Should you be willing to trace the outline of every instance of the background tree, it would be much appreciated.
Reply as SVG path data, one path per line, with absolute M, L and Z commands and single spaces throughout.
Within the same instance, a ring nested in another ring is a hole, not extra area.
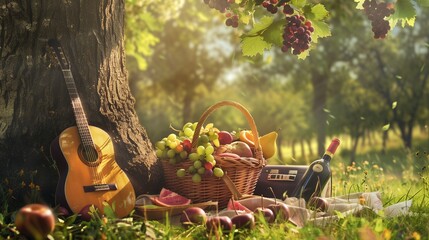
M 429 59 L 429 52 L 427 46 L 429 40 L 427 32 L 428 26 L 427 24 L 428 20 L 426 15 L 422 15 L 420 19 L 416 22 L 415 28 L 404 29 L 398 32 L 396 37 L 382 43 L 369 43 L 366 47 L 367 55 L 359 55 L 361 61 L 355 62 L 361 65 L 354 69 L 361 70 L 358 78 L 363 86 L 377 92 L 383 100 L 385 109 L 390 109 L 389 114 L 386 120 L 386 124 L 391 123 L 390 127 L 397 127 L 399 131 L 405 147 L 409 149 L 412 147 L 412 140 L 413 128 L 423 112 L 424 100 L 428 90 L 428 83 L 429 71 L 426 64 Z
M 118 164 L 127 172 L 138 194 L 149 191 L 155 192 L 159 189 L 161 177 L 160 169 L 145 130 L 140 124 L 134 109 L 134 101 L 129 88 L 125 66 L 124 41 L 124 1 L 109 1 L 69 2 L 41 1 L 12 1 L 2 2 L 0 16 L 0 66 L 0 106 L 1 110 L 0 157 L 2 164 L 1 175 L 3 180 L 22 177 L 22 187 L 39 186 L 42 193 L 43 200 L 52 203 L 57 174 L 49 153 L 50 142 L 65 128 L 75 124 L 72 109 L 61 72 L 57 67 L 53 67 L 46 54 L 46 43 L 49 38 L 58 38 L 63 46 L 65 53 L 69 58 L 80 96 L 90 124 L 98 126 L 110 133 L 114 143 Z M 24 197 L 15 189 L 11 189 L 14 203 L 22 203 Z
M 141 84 L 145 90 L 152 89 L 158 93 L 164 92 L 167 104 L 164 109 L 173 108 L 177 111 L 179 110 L 181 114 L 175 114 L 174 121 L 178 124 L 183 124 L 193 119 L 193 109 L 195 101 L 203 97 L 207 91 L 212 91 L 216 86 L 218 77 L 228 65 L 229 57 L 231 53 L 221 48 L 228 47 L 228 39 L 231 32 L 217 27 L 220 23 L 213 17 L 199 10 L 204 7 L 202 2 L 198 1 L 186 1 L 182 10 L 178 14 L 178 18 L 172 21 L 167 21 L 162 32 L 157 35 L 160 42 L 153 50 L 154 55 L 146 60 L 150 66 L 145 72 L 133 72 L 131 81 L 136 82 L 140 80 Z M 142 91 L 136 95 L 147 101 L 151 101 L 144 96 L 146 91 Z M 219 44 L 219 39 L 224 39 L 225 44 Z

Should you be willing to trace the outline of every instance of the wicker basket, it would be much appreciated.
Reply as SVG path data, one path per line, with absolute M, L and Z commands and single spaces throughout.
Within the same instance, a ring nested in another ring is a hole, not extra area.
M 220 209 L 226 207 L 228 202 L 231 197 L 238 199 L 245 195 L 249 195 L 253 193 L 262 168 L 266 163 L 264 159 L 259 141 L 259 135 L 253 118 L 247 109 L 237 102 L 229 101 L 221 101 L 211 106 L 203 113 L 198 122 L 192 141 L 192 148 L 195 149 L 197 144 L 197 140 L 202 126 L 209 115 L 217 109 L 223 106 L 231 106 L 236 108 L 241 111 L 246 118 L 254 135 L 255 143 L 254 154 L 255 158 L 251 157 L 242 157 L 239 162 L 235 159 L 224 158 L 217 158 L 216 165 L 221 167 L 225 173 L 224 177 L 220 178 L 214 177 L 203 177 L 201 183 L 194 183 L 190 174 L 180 179 L 176 177 L 176 171 L 181 168 L 187 169 L 192 164 L 192 160 L 186 160 L 180 163 L 175 164 L 171 164 L 167 161 L 161 160 L 164 172 L 165 182 L 165 187 L 186 197 L 192 200 L 193 203 L 199 203 L 209 201 L 217 201 Z

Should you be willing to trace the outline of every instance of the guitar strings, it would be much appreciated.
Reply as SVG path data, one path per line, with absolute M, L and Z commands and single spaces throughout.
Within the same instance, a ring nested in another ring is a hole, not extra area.
M 83 151 L 86 153 L 81 157 L 87 158 L 89 157 L 97 162 L 98 158 L 97 148 L 92 140 L 92 138 L 87 120 L 83 111 L 83 108 L 79 98 L 77 90 L 67 58 L 66 58 L 61 46 L 55 42 L 50 43 L 51 48 L 50 49 L 54 52 L 62 71 L 65 81 L 69 95 L 72 101 L 72 106 L 75 113 L 79 137 L 83 146 Z M 101 179 L 98 174 L 97 169 L 93 169 L 97 166 L 92 166 L 89 162 L 89 166 L 93 177 L 92 179 L 95 177 L 99 184 L 101 183 Z M 83 129 L 79 129 L 80 124 L 79 125 L 79 121 L 86 127 L 86 131 L 89 135 L 89 140 L 81 134 L 83 131 Z M 81 118 L 79 119 L 79 109 Z M 79 146 L 77 150 L 79 152 Z M 86 161 L 88 159 L 83 159 Z
M 96 166 L 92 166 L 92 161 L 97 162 L 98 158 L 97 150 L 92 138 L 88 123 L 80 100 L 74 80 L 70 69 L 63 69 L 62 71 L 65 78 L 67 87 L 69 94 L 72 99 L 72 106 L 75 113 L 76 121 L 79 134 L 84 153 L 84 158 L 90 158 L 84 160 L 87 161 L 91 171 L 92 179 L 96 179 L 96 183 L 100 184 L 102 180 L 97 170 Z M 82 128 L 86 125 L 86 129 Z

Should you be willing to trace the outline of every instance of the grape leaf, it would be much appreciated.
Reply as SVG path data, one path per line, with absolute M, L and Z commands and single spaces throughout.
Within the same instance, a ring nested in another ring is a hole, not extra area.
M 357 4 L 356 9 L 363 9 L 363 4 L 365 0 L 354 0 Z
M 255 5 L 256 4 L 251 1 L 247 1 L 245 5 L 243 11 L 239 11 L 239 20 L 243 23 L 247 25 L 249 24 L 253 16 L 255 10 L 254 9 Z M 242 2 L 238 3 L 236 4 L 242 4 Z
M 291 3 L 292 5 L 298 8 L 302 8 L 306 5 L 307 1 L 305 0 L 292 0 Z
M 319 3 L 320 4 L 317 4 L 311 8 L 311 11 L 314 15 L 314 20 L 321 20 L 328 16 L 329 12 L 326 9 L 324 5 Z
M 255 23 L 253 27 L 246 35 L 253 35 L 258 33 L 268 28 L 273 22 L 274 18 L 269 16 L 265 16 L 261 18 L 259 22 Z
M 419 0 L 415 1 L 417 2 L 419 6 L 424 7 L 429 7 L 429 0 Z
M 387 124 L 382 127 L 382 130 L 385 131 L 389 130 L 390 126 L 390 123 Z
M 310 50 L 309 49 L 304 51 L 298 55 L 298 59 L 304 60 L 305 58 L 309 56 Z
M 264 41 L 263 37 L 258 35 L 259 36 L 244 36 L 241 41 L 241 45 L 242 51 L 243 56 L 254 56 L 258 54 L 262 54 L 267 48 L 267 50 L 271 48 L 272 44 L 268 43 L 269 42 Z
M 243 12 L 239 12 L 239 19 L 241 23 L 242 21 L 242 23 L 247 25 L 248 24 L 249 24 L 251 19 L 251 15 L 249 14 L 247 14 Z
M 416 11 L 411 1 L 412 0 L 397 0 L 397 1 L 395 5 L 395 11 L 393 15 L 392 14 L 391 19 L 396 25 L 396 22 L 401 22 L 402 27 L 405 27 L 408 23 L 408 25 L 413 26 L 415 21 L 416 13 Z
M 312 25 L 314 29 L 314 31 L 312 35 L 312 42 L 316 43 L 318 42 L 318 38 L 321 38 L 331 36 L 331 33 L 330 28 L 328 24 L 324 22 L 315 20 L 312 20 Z
M 262 34 L 263 39 L 267 42 L 281 47 L 283 44 L 283 39 L 282 35 L 284 27 L 285 22 L 281 20 L 280 21 L 276 21 L 267 28 Z

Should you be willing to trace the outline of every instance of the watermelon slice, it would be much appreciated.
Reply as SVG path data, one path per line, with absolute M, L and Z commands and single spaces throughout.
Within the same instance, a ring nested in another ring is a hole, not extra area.
M 152 202 L 153 200 L 153 203 L 159 206 L 167 207 L 178 206 L 189 205 L 191 202 L 191 200 L 172 191 L 167 189 L 163 188 L 160 193 L 158 197 L 153 197 Z
M 252 213 L 252 211 L 243 205 L 239 202 L 238 201 L 234 201 L 231 199 L 230 199 L 227 205 L 227 209 L 229 210 L 233 210 L 237 211 L 240 210 L 250 213 Z
M 172 195 L 170 196 L 178 195 L 178 194 L 168 189 L 164 188 L 162 188 L 159 195 L 159 198 L 163 198 Z

